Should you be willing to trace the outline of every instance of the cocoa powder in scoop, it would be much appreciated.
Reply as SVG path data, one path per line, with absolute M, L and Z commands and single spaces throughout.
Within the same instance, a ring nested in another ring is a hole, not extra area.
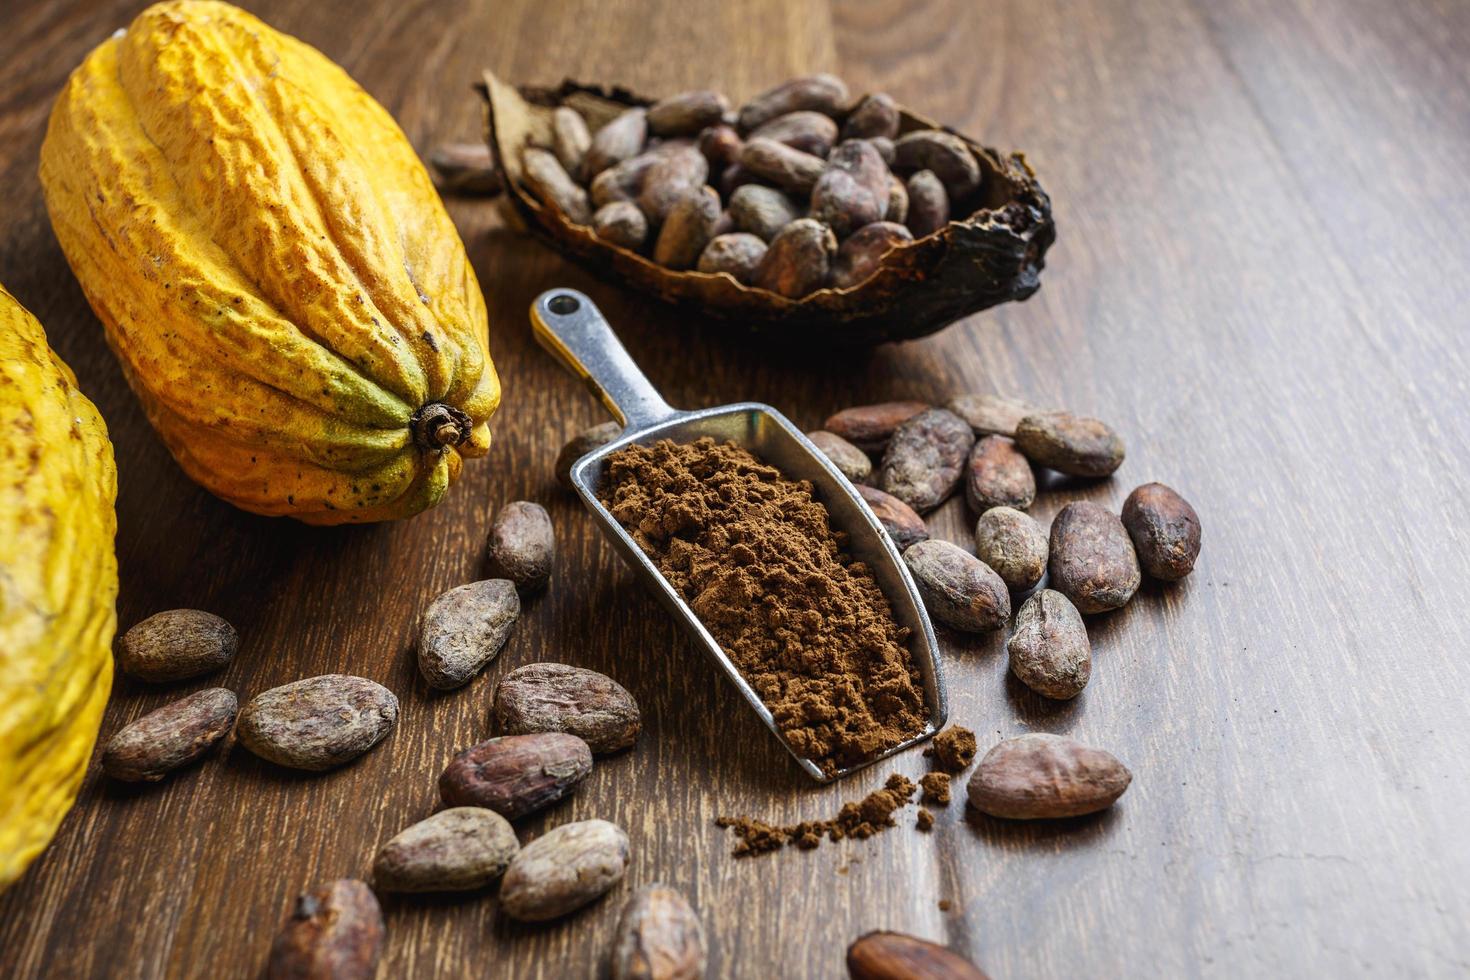
M 704 438 L 687 445 L 664 440 L 650 446 L 630 446 L 609 457 L 600 498 L 690 606 L 771 711 L 778 726 L 795 750 L 827 773 L 860 762 L 921 732 L 927 715 L 920 675 L 905 644 L 907 631 L 899 626 L 870 569 L 847 553 L 845 536 L 831 527 L 828 514 L 806 481 L 792 481 L 739 446 Z

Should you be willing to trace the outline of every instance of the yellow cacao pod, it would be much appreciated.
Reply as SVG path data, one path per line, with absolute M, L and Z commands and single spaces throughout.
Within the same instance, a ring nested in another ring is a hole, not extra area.
M 189 477 L 245 510 L 327 524 L 401 518 L 434 505 L 459 475 L 462 459 L 486 454 L 500 387 L 488 353 L 485 303 L 465 250 L 418 157 L 388 113 L 323 54 L 226 3 L 185 0 L 154 5 L 91 53 L 68 81 L 51 114 L 41 157 L 41 180 L 55 233 L 149 418 Z
M 41 324 L 0 286 L 0 891 L 14 881 L 48 842 L 75 799 L 92 750 L 111 684 L 117 567 L 114 551 L 116 478 L 113 453 L 102 417 L 78 389 L 72 371 L 49 349 Z

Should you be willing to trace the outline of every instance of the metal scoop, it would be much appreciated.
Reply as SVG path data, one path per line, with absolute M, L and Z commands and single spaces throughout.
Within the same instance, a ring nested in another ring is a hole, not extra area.
M 948 707 L 934 632 L 911 578 L 897 550 L 848 480 L 796 427 L 772 407 L 757 403 L 743 403 L 693 411 L 676 411 L 666 403 L 638 368 L 589 297 L 575 290 L 559 289 L 543 293 L 532 305 L 531 316 L 535 339 L 583 380 L 625 427 L 620 438 L 580 458 L 571 469 L 571 482 L 589 510 L 623 556 L 651 586 L 664 606 L 678 619 L 812 779 L 826 783 L 892 755 L 935 734 L 944 724 Z M 930 721 L 919 734 L 877 756 L 828 775 L 786 741 L 767 708 L 714 637 L 597 497 L 608 455 L 630 444 L 648 445 L 664 439 L 686 444 L 706 435 L 744 447 L 791 478 L 809 481 L 836 529 L 847 532 L 851 554 L 868 565 L 889 602 L 898 625 L 908 628 L 908 647 L 922 674 Z

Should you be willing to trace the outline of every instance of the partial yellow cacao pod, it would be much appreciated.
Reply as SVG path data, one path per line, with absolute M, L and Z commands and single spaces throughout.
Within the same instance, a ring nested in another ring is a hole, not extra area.
M 53 109 L 41 157 L 41 180 L 55 233 L 147 414 L 184 470 L 207 489 L 247 510 L 326 524 L 401 518 L 435 505 L 459 474 L 462 458 L 484 456 L 490 441 L 488 421 L 499 401 L 499 384 L 488 353 L 485 303 L 460 239 L 413 148 L 387 112 L 323 54 L 226 3 L 183 0 L 154 5 L 91 53 L 71 77 Z
M 116 478 L 113 453 L 102 417 L 78 389 L 72 371 L 49 349 L 42 326 L 0 286 L 0 891 L 16 879 L 48 842 L 75 799 L 94 744 L 112 681 L 111 645 L 116 623 L 117 566 L 114 551 Z

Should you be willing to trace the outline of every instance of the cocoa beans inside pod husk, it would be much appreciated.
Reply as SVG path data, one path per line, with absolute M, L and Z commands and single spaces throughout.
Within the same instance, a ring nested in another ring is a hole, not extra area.
M 825 284 L 797 296 L 787 296 L 723 272 L 665 268 L 652 260 L 647 243 L 641 251 L 621 247 L 551 206 L 532 190 L 522 165 L 524 147 L 552 145 L 554 110 L 567 106 L 583 114 L 592 133 L 631 108 L 652 106 L 656 101 L 621 88 L 565 82 L 554 88 L 512 86 L 486 71 L 482 90 L 488 102 L 487 137 L 505 179 L 507 200 L 533 233 L 595 272 L 697 314 L 707 315 L 793 342 L 814 341 L 861 345 L 926 336 L 958 319 L 1003 302 L 1026 299 L 1037 290 L 1046 252 L 1056 238 L 1050 201 L 1021 153 L 1003 153 L 951 132 L 911 110 L 896 106 L 898 140 L 912 133 L 938 130 L 946 137 L 934 145 L 948 153 L 958 140 L 972 155 L 979 174 L 978 188 L 949 202 L 949 220 L 932 233 L 889 250 L 871 276 L 844 289 Z M 937 150 L 925 155 L 911 139 L 903 156 L 930 165 L 953 162 Z M 712 168 L 707 180 L 718 185 L 723 175 Z M 846 111 L 832 110 L 840 126 L 846 121 Z M 593 192 L 594 206 L 608 201 Z M 865 104 L 860 95 L 845 105 Z M 967 183 L 951 181 L 958 192 Z M 906 217 L 913 229 L 913 208 Z

